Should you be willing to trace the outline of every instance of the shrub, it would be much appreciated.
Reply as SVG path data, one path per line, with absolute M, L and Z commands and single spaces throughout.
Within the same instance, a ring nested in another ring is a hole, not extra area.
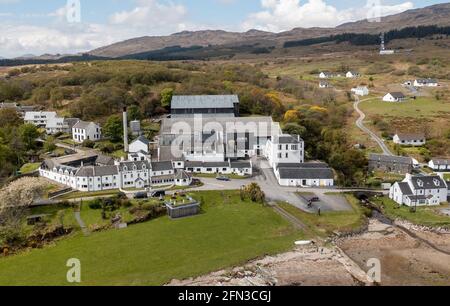
M 82 145 L 87 148 L 94 148 L 95 144 L 95 142 L 91 140 L 87 139 L 83 141 Z
M 94 199 L 96 200 L 92 200 L 89 204 L 90 205 L 88 205 L 90 209 L 98 210 L 102 208 L 102 203 L 101 199 Z

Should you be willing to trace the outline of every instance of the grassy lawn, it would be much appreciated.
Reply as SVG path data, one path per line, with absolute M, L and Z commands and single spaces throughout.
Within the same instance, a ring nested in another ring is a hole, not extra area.
M 201 178 L 216 178 L 219 175 L 218 174 L 215 173 L 211 174 L 203 174 L 197 173 L 199 174 L 194 174 L 194 177 Z M 225 174 L 227 175 L 223 175 L 225 177 L 227 177 L 231 179 L 246 179 L 249 177 L 245 176 L 241 176 L 234 174 Z M 219 174 L 221 177 L 222 175 L 220 174 Z
M 71 199 L 86 198 L 98 196 L 111 196 L 115 195 L 119 193 L 119 192 L 118 188 L 117 190 L 107 190 L 92 192 L 86 192 L 78 191 L 70 193 L 63 195 L 60 197 L 57 198 L 59 199 L 65 200 Z
M 22 174 L 26 174 L 32 172 L 36 170 L 40 167 L 41 163 L 26 163 L 28 164 L 24 164 L 20 169 L 20 171 Z
M 320 217 L 319 215 L 305 212 L 287 203 L 280 203 L 280 207 L 281 207 L 294 216 L 309 227 L 313 233 L 323 237 L 331 234 L 335 231 L 344 232 L 354 231 L 362 227 L 365 223 L 367 210 L 359 205 L 359 201 L 352 195 L 346 194 L 346 198 L 353 208 L 353 211 L 331 212 L 323 212 Z
M 448 181 L 450 181 L 450 173 L 445 173 L 444 175 L 444 179 Z
M 241 202 L 238 191 L 225 192 L 209 192 L 195 193 L 195 197 L 204 200 L 203 212 L 200 216 L 173 221 L 165 217 L 120 230 L 111 230 L 92 234 L 86 237 L 80 234 L 58 241 L 55 245 L 14 256 L 0 259 L 0 285 L 66 285 L 67 260 L 71 258 L 80 258 L 82 273 L 82 285 L 161 285 L 175 278 L 182 279 L 241 264 L 249 260 L 268 254 L 274 254 L 290 249 L 294 241 L 304 236 L 270 208 L 248 202 Z
M 442 226 L 449 227 L 450 225 L 450 217 L 439 214 L 438 210 L 443 208 L 443 206 L 433 207 L 419 207 L 415 213 L 411 212 L 409 207 L 405 206 L 399 207 L 397 203 L 386 197 L 375 199 L 371 200 L 378 206 L 383 208 L 384 214 L 392 219 L 401 218 L 399 219 L 404 219 L 415 224 L 429 226 L 434 227 L 438 227 Z
M 410 117 L 414 118 L 427 117 L 433 117 L 439 114 L 450 114 L 450 105 L 444 101 L 438 101 L 432 98 L 419 97 L 417 100 L 408 100 L 407 102 L 397 103 L 384 102 L 379 99 L 375 99 L 363 102 L 360 105 L 361 110 L 366 113 L 372 115 L 383 115 L 391 117 Z

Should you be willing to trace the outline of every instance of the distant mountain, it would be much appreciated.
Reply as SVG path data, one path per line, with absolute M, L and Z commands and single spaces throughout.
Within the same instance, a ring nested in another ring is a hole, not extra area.
M 254 45 L 259 44 L 263 46 L 280 46 L 287 41 L 298 40 L 347 33 L 366 33 L 375 34 L 380 32 L 414 26 L 429 25 L 433 25 L 446 26 L 450 25 L 450 3 L 445 3 L 418 9 L 409 10 L 402 13 L 381 18 L 381 22 L 369 22 L 366 20 L 343 24 L 335 28 L 296 28 L 289 31 L 278 33 L 267 32 L 256 30 L 252 30 L 242 33 L 218 30 L 186 31 L 166 36 L 148 36 L 135 38 L 96 49 L 88 52 L 91 55 L 105 57 L 121 57 L 133 54 L 140 54 L 175 46 L 185 48 L 196 46 L 208 47 L 215 46 L 240 46 L 253 44 Z

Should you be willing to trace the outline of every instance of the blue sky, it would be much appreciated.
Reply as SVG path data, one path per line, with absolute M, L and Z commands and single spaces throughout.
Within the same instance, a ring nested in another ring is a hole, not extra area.
M 277 32 L 291 29 L 295 27 L 306 27 L 317 26 L 328 27 L 351 21 L 367 18 L 370 5 L 375 3 L 378 15 L 387 15 L 401 12 L 408 9 L 426 6 L 446 1 L 422 0 L 349 0 L 345 1 L 329 0 L 88 0 L 79 0 L 81 5 L 80 22 L 69 22 L 67 18 L 67 2 L 76 0 L 0 0 L 0 56 L 11 57 L 29 53 L 37 54 L 48 53 L 73 53 L 86 51 L 121 40 L 146 35 L 165 35 L 184 30 L 219 29 L 234 31 L 245 31 L 253 28 Z

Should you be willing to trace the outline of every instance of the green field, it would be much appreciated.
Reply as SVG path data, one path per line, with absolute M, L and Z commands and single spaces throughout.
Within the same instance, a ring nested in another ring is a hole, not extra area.
M 410 117 L 414 118 L 427 117 L 446 116 L 450 115 L 450 103 L 443 101 L 438 101 L 434 99 L 421 97 L 416 100 L 410 100 L 400 103 L 395 103 L 385 102 L 378 98 L 360 103 L 360 109 L 368 115 L 380 115 L 392 117 Z
M 196 197 L 204 201 L 203 213 L 198 216 L 174 221 L 165 217 L 130 227 L 123 230 L 111 230 L 92 234 L 87 237 L 77 234 L 72 237 L 61 240 L 54 245 L 38 250 L 34 250 L 22 254 L 0 259 L 0 285 L 66 285 L 67 259 L 77 258 L 81 261 L 82 285 L 161 285 L 174 278 L 181 279 L 199 275 L 235 265 L 242 264 L 251 259 L 288 250 L 296 239 L 301 239 L 303 235 L 268 207 L 253 203 L 240 201 L 238 190 L 230 192 L 209 192 L 195 193 Z
M 368 212 L 364 208 L 360 206 L 358 200 L 352 195 L 346 193 L 346 197 L 353 209 L 352 211 L 328 212 L 322 212 L 320 217 L 316 214 L 308 213 L 301 210 L 287 203 L 280 203 L 279 206 L 285 210 L 305 224 L 316 234 L 322 236 L 327 236 L 336 231 L 341 232 L 348 232 L 360 229 L 364 224 L 366 220 L 365 213 Z
M 383 198 L 373 199 L 373 201 L 377 206 L 382 207 L 385 215 L 392 219 L 400 218 L 406 220 L 415 224 L 428 226 L 435 227 L 442 227 L 440 226 L 450 227 L 450 217 L 438 214 L 438 210 L 443 208 L 443 206 L 433 207 L 419 207 L 415 213 L 410 211 L 410 207 L 404 206 L 399 207 L 399 205 L 392 200 L 386 197 Z
M 26 174 L 32 172 L 36 170 L 40 167 L 41 163 L 26 163 L 28 164 L 24 164 L 21 168 L 20 171 L 22 174 Z

